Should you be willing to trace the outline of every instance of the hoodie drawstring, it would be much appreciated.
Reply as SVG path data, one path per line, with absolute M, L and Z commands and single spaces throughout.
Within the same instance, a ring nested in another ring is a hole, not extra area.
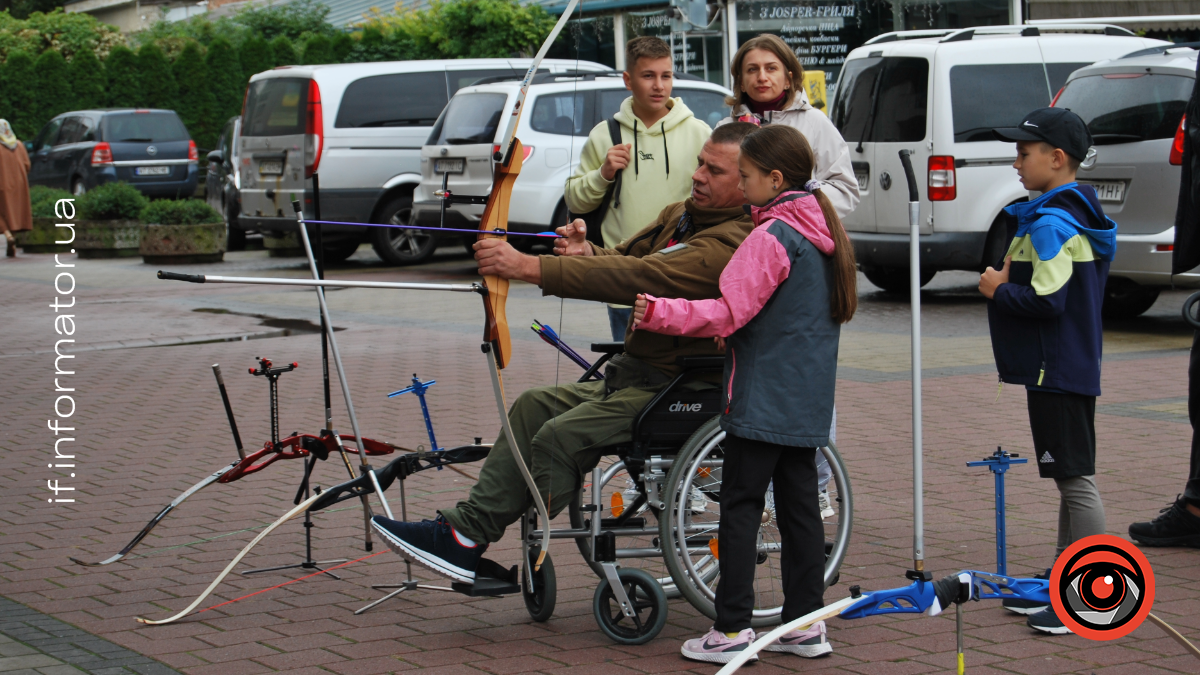
M 637 119 L 638 118 L 634 117 L 633 127 L 634 143 L 635 176 L 639 174 L 638 151 L 638 142 Z
M 666 174 L 669 178 L 669 154 L 667 148 L 667 143 L 665 127 L 665 122 L 660 124 L 660 129 L 663 137 L 664 145 L 664 151 Z

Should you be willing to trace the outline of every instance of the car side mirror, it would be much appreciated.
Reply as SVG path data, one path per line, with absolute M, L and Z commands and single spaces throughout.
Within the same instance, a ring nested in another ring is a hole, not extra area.
M 223 153 L 219 150 L 213 150 L 206 155 L 208 163 L 214 163 L 219 164 L 223 163 Z

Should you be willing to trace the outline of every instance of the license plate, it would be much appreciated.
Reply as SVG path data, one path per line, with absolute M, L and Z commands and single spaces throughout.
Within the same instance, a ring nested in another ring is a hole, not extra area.
M 1084 183 L 1092 186 L 1095 190 L 1101 202 L 1114 202 L 1119 203 L 1123 201 L 1126 184 L 1122 181 L 1104 181 L 1102 182 L 1090 182 Z
M 858 185 L 860 191 L 864 191 L 867 190 L 869 179 L 869 174 L 865 171 L 855 171 L 855 175 Z
M 457 174 L 463 172 L 465 167 L 465 159 L 436 159 L 434 163 L 434 169 L 435 173 L 453 173 Z
M 269 161 L 262 161 L 259 166 L 259 173 L 266 175 L 282 175 L 283 171 L 283 164 L 282 160 L 271 160 Z
M 135 175 L 142 176 L 154 176 L 169 175 L 171 171 L 171 167 L 167 166 L 151 166 L 147 167 L 137 167 L 135 170 Z

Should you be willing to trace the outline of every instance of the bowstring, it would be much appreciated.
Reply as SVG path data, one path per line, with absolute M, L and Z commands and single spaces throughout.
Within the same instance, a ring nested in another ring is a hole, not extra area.
M 572 126 L 569 145 L 569 159 L 574 159 L 574 147 L 576 138 L 575 119 L 582 119 L 584 112 L 578 92 L 580 55 L 581 51 L 583 8 L 581 1 L 578 6 L 579 19 L 569 28 L 575 43 L 575 73 L 572 96 Z M 557 429 L 561 394 L 560 383 L 562 351 L 556 350 L 554 401 L 552 411 L 551 432 L 552 446 L 558 448 Z M 564 324 L 565 298 L 560 295 L 560 302 L 558 323 L 560 334 L 565 336 L 566 332 Z M 548 486 L 547 518 L 552 507 L 553 499 L 552 485 Z M 552 477 L 554 472 L 554 452 L 550 452 L 548 476 Z M 568 165 L 568 185 L 571 180 L 574 168 Z M 569 208 L 565 210 L 567 222 L 562 225 L 571 224 Z M 548 522 L 543 526 L 550 527 Z M 593 516 L 598 518 L 599 514 Z

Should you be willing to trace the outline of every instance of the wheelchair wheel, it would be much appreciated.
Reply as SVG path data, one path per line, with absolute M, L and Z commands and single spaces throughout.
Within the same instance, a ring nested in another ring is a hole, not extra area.
M 534 621 L 545 622 L 552 616 L 556 603 L 556 576 L 551 556 L 548 552 L 540 569 L 532 573 L 534 589 L 529 589 L 529 576 L 526 569 L 521 571 L 521 584 L 522 594 L 527 610 Z M 540 552 L 540 547 L 530 547 L 530 559 L 525 562 L 531 568 Z
M 602 631 L 617 643 L 628 645 L 639 645 L 651 641 L 665 626 L 668 608 L 666 597 L 661 587 L 651 575 L 641 570 L 633 569 L 618 569 L 618 578 L 633 607 L 634 617 L 628 617 L 624 615 L 607 578 L 602 579 L 594 594 L 593 611 L 598 624 Z
M 669 474 L 665 493 L 667 508 L 662 515 L 661 534 L 666 563 L 681 594 L 703 614 L 715 620 L 715 591 L 719 577 L 719 555 L 717 535 L 720 512 L 719 501 L 724 434 L 715 417 L 697 430 L 680 451 Z M 759 563 L 755 579 L 755 605 L 751 624 L 756 628 L 779 624 L 783 600 L 780 538 L 775 515 L 773 491 L 769 489 L 759 534 Z M 823 519 L 826 538 L 826 559 L 824 579 L 826 587 L 836 582 L 850 537 L 853 511 L 849 478 L 839 453 L 832 444 L 820 449 L 833 473 L 827 488 L 833 515 Z
M 661 526 L 653 510 L 644 505 L 638 505 L 638 494 L 636 486 L 618 459 L 604 467 L 601 489 L 602 519 L 614 519 L 624 515 L 631 516 L 633 525 L 641 521 L 641 526 L 634 527 L 629 523 L 622 527 L 625 534 L 618 535 L 618 548 L 633 557 L 621 557 L 619 561 L 624 569 L 641 569 L 657 581 L 668 598 L 674 598 L 680 595 L 662 555 L 660 543 Z M 584 530 L 591 515 L 581 509 L 582 503 L 591 501 L 591 483 L 587 479 L 576 494 L 568 509 L 571 527 Z M 600 580 L 605 578 L 601 563 L 592 562 L 590 538 L 575 538 L 580 554 Z M 665 489 L 665 476 L 660 475 L 661 489 Z M 640 527 L 644 532 L 635 532 Z

